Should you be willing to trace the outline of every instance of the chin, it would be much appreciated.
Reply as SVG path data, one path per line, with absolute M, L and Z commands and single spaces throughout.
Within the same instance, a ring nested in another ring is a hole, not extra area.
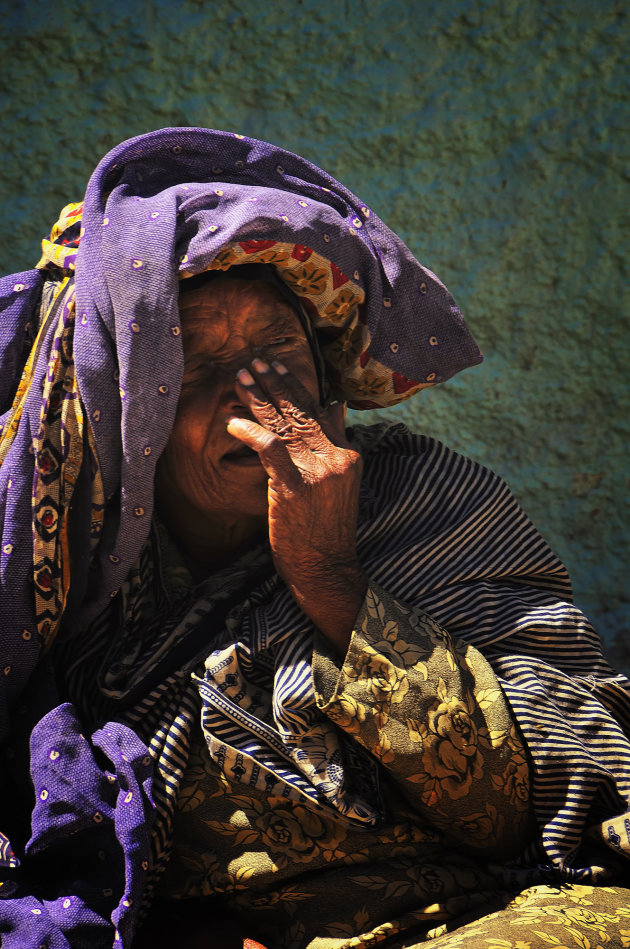
M 253 517 L 267 518 L 268 509 L 267 477 L 265 473 L 264 479 L 258 484 L 250 484 L 244 489 L 237 492 L 227 491 L 221 495 L 220 504 L 212 512 L 213 516 L 220 515 L 225 515 L 233 517 L 238 520 L 246 520 Z
M 235 516 L 239 519 L 244 521 L 253 518 L 259 518 L 267 521 L 268 511 L 268 506 L 267 495 L 265 491 L 264 497 L 259 499 L 254 497 L 250 497 L 247 502 L 232 509 Z

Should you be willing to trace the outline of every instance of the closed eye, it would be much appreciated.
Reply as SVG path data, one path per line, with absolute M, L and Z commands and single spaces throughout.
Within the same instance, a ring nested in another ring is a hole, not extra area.
M 236 366 L 234 355 L 226 348 L 224 353 L 214 351 L 211 357 L 198 354 L 191 354 L 185 361 L 182 384 L 186 387 L 193 387 L 208 383 L 223 366 L 231 366 L 233 362 Z M 272 359 L 272 353 L 279 352 L 296 351 L 303 347 L 308 347 L 308 341 L 305 336 L 289 335 L 280 336 L 268 341 L 261 341 L 260 345 L 254 347 L 254 354 L 264 357 L 267 352 Z
M 282 337 L 278 337 L 266 344 L 266 348 L 270 348 L 274 349 L 279 348 L 287 348 L 287 347 L 296 349 L 300 347 L 309 344 L 305 337 L 299 336 L 284 336 Z
M 189 363 L 185 363 L 182 381 L 182 385 L 187 386 L 193 386 L 202 382 L 211 376 L 214 367 L 212 362 L 197 361 Z

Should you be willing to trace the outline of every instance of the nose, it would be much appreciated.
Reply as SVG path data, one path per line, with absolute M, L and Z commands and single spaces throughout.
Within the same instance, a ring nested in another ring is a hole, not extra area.
M 251 367 L 251 363 L 258 353 L 252 349 L 242 350 L 234 359 L 215 367 L 215 380 L 216 390 L 219 394 L 219 403 L 221 410 L 228 412 L 236 412 L 249 414 L 238 394 L 236 388 L 236 374 L 241 369 Z

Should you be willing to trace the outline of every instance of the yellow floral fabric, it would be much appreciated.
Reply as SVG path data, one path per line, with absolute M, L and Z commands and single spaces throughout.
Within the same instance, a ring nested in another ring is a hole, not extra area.
M 514 893 L 514 872 L 524 887 L 529 876 L 486 862 L 520 852 L 531 837 L 527 763 L 523 747 L 494 674 L 482 655 L 470 646 L 454 642 L 429 617 L 408 608 L 375 585 L 369 590 L 342 666 L 321 639 L 315 641 L 313 678 L 318 706 L 338 726 L 379 760 L 387 817 L 374 828 L 352 821 L 329 805 L 265 793 L 263 789 L 228 778 L 211 757 L 199 729 L 194 739 L 175 818 L 173 856 L 160 885 L 161 899 L 219 899 L 246 921 L 250 934 L 270 947 L 346 947 L 374 941 L 396 946 L 407 932 L 421 932 L 423 937 L 443 923 L 486 906 L 500 892 L 506 903 Z
M 494 672 L 478 650 L 464 643 L 456 643 L 429 616 L 406 606 L 375 585 L 369 589 L 341 671 L 338 675 L 332 657 L 324 660 L 325 651 L 316 656 L 314 673 L 320 708 L 347 733 L 352 735 L 381 762 L 419 813 L 433 825 L 462 835 L 470 847 L 493 850 L 499 843 L 503 855 L 517 847 L 529 815 L 529 773 L 524 749 Z
M 449 933 L 443 931 L 448 927 L 441 927 L 432 934 L 435 938 L 428 944 L 433 949 L 604 949 L 627 949 L 630 945 L 630 891 L 621 887 L 573 884 L 560 887 L 541 885 L 529 887 L 501 909 L 466 924 Z

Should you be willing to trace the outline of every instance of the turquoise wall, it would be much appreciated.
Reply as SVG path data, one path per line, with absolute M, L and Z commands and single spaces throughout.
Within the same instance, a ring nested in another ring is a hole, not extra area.
M 81 197 L 89 174 L 104 151 L 129 136 L 167 125 L 199 125 L 228 129 L 274 141 L 318 163 L 358 193 L 451 288 L 487 357 L 485 364 L 389 413 L 486 463 L 508 479 L 524 507 L 572 571 L 577 601 L 600 627 L 615 663 L 630 672 L 626 447 L 630 418 L 625 398 L 628 367 L 626 278 L 628 202 L 628 25 L 626 2 L 445 0 L 291 0 L 221 0 L 70 2 L 16 4 L 1 0 L 2 143 L 0 186 L 3 273 L 28 267 L 38 259 L 38 242 L 64 203 Z

